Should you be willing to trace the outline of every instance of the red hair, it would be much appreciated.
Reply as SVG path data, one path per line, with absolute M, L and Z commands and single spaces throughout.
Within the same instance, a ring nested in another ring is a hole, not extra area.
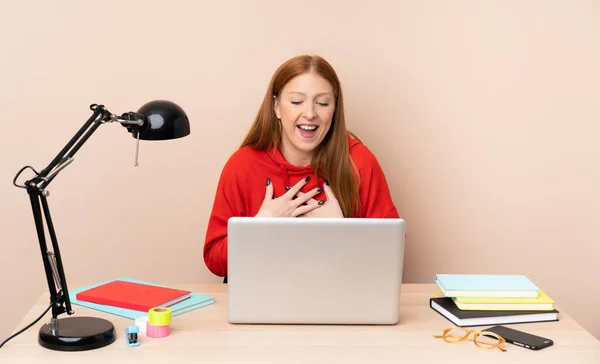
M 302 55 L 290 59 L 281 65 L 273 75 L 259 110 L 251 127 L 240 147 L 249 146 L 258 150 L 267 150 L 280 147 L 282 135 L 279 122 L 274 111 L 274 100 L 289 81 L 298 75 L 312 71 L 326 79 L 331 85 L 334 93 L 335 103 L 335 108 L 330 129 L 320 144 L 315 150 L 312 157 L 311 166 L 313 172 L 328 181 L 331 188 L 339 203 L 345 217 L 356 217 L 360 208 L 359 191 L 359 175 L 349 153 L 347 135 L 355 136 L 347 130 L 344 114 L 343 99 L 340 81 L 333 67 L 324 59 L 318 56 Z

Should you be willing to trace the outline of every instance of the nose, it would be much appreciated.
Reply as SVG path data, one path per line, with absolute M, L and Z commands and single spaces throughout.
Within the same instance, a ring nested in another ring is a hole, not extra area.
M 306 107 L 303 113 L 306 119 L 310 120 L 315 118 L 316 114 L 315 110 L 314 109 L 314 104 L 310 103 L 306 103 L 307 106 Z

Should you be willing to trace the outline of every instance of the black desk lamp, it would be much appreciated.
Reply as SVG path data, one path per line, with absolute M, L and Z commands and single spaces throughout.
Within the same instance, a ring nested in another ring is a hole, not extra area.
M 58 319 L 59 315 L 66 313 L 71 316 L 75 313 L 72 309 L 58 244 L 47 201 L 48 192 L 46 188 L 61 170 L 73 161 L 73 156 L 102 123 L 119 122 L 137 139 L 137 148 L 140 140 L 163 140 L 180 138 L 190 134 L 189 118 L 179 106 L 169 101 L 160 100 L 150 102 L 144 105 L 136 112 L 129 112 L 118 116 L 111 113 L 102 105 L 94 104 L 90 106 L 93 114 L 82 127 L 45 169 L 39 172 L 29 166 L 24 167 L 18 172 L 13 181 L 14 186 L 26 189 L 29 194 L 50 296 L 50 305 L 44 314 L 52 308 L 52 318 L 39 329 L 38 343 L 45 348 L 62 351 L 80 351 L 100 348 L 110 344 L 116 340 L 114 326 L 109 320 L 93 317 L 70 317 Z M 18 177 L 27 167 L 37 175 L 21 186 L 16 183 Z M 53 251 L 48 250 L 43 220 L 44 216 L 51 241 Z M 137 151 L 136 147 L 135 165 L 137 165 Z

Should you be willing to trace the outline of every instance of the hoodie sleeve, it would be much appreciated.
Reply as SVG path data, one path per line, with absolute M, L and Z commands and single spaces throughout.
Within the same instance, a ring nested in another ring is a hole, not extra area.
M 375 155 L 364 144 L 358 144 L 353 148 L 353 158 L 360 174 L 360 183 L 359 192 L 361 204 L 361 217 L 366 218 L 398 218 L 399 214 L 391 196 L 389 187 L 383 171 Z
M 220 277 L 224 277 L 227 273 L 227 227 L 228 219 L 233 216 L 245 216 L 245 211 L 243 202 L 240 196 L 239 174 L 236 171 L 238 166 L 234 158 L 230 158 L 224 167 L 219 179 L 214 200 L 213 207 L 208 222 L 203 252 L 204 261 L 208 269 L 214 274 Z

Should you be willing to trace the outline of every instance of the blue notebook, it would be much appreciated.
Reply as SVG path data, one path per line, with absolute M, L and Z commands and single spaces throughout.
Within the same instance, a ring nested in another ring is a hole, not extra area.
M 532 298 L 538 298 L 539 288 L 524 275 L 476 274 L 436 274 L 435 281 L 445 297 L 484 297 L 491 298 L 502 297 L 523 298 L 527 297 Z
M 144 311 L 140 311 L 105 305 L 82 301 L 76 299 L 77 293 L 84 291 L 115 280 L 119 280 L 139 283 L 157 286 L 163 286 L 161 285 L 126 277 L 122 277 L 111 280 L 75 289 L 69 291 L 70 300 L 72 304 L 90 308 L 127 318 L 134 319 L 148 315 L 148 313 Z M 214 297 L 193 292 L 192 293 L 190 298 L 169 307 L 172 311 L 172 316 L 174 317 L 193 310 L 210 305 L 214 303 Z

